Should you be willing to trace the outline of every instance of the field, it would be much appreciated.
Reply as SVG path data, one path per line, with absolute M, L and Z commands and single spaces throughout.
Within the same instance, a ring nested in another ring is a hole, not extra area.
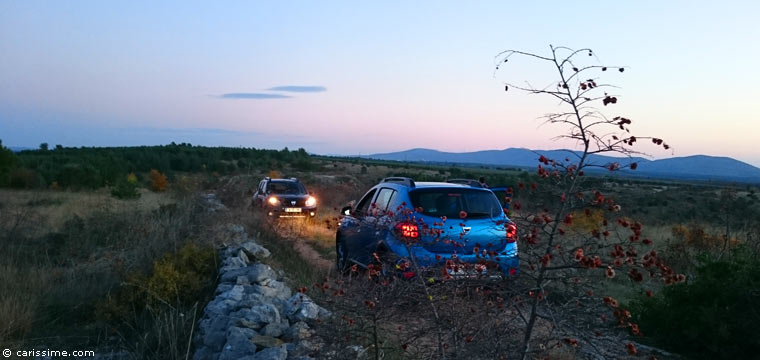
M 202 148 L 191 148 L 198 161 L 180 161 L 157 150 L 153 167 L 114 163 L 114 175 L 93 175 L 86 170 L 80 177 L 68 177 L 68 186 L 55 180 L 57 175 L 72 173 L 71 166 L 56 170 L 45 164 L 43 153 L 21 154 L 22 167 L 10 173 L 6 188 L 0 189 L 0 285 L 0 344 L 31 346 L 75 345 L 105 351 L 127 351 L 136 358 L 185 358 L 195 318 L 211 295 L 215 284 L 217 251 L 225 244 L 224 229 L 227 224 L 242 224 L 274 253 L 270 264 L 285 271 L 292 288 L 307 287 L 336 278 L 334 244 L 338 210 L 386 176 L 409 176 L 419 180 L 443 180 L 450 177 L 476 178 L 485 175 L 490 183 L 519 184 L 538 181 L 534 174 L 522 171 L 472 167 L 441 166 L 309 156 L 296 152 L 257 152 L 208 150 L 222 155 L 206 162 Z M 585 179 L 585 188 L 615 199 L 621 208 L 620 215 L 645 224 L 642 233 L 673 267 L 693 278 L 706 253 L 717 259 L 727 259 L 740 247 L 754 254 L 760 254 L 760 205 L 757 200 L 758 188 L 746 185 L 686 183 L 590 176 Z M 269 221 L 250 211 L 250 192 L 263 176 L 299 177 L 316 196 L 320 207 L 318 218 L 314 223 Z M 620 277 L 604 283 L 603 290 L 627 304 L 640 300 L 642 289 L 629 287 L 627 279 Z M 139 179 L 135 185 L 136 199 L 119 199 L 112 191 L 130 171 Z M 209 213 L 197 194 L 214 192 L 228 210 Z M 155 167 L 167 174 L 168 189 L 155 189 L 147 172 Z M 98 162 L 96 153 L 73 151 L 63 154 L 70 160 L 84 154 Z M 578 219 L 573 227 L 586 231 L 594 227 Z M 398 350 L 398 339 L 386 339 L 388 346 Z M 187 151 L 188 147 L 178 146 L 167 153 Z

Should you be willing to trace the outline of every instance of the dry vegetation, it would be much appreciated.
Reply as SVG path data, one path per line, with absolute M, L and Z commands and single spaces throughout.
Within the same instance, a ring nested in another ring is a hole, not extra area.
M 247 174 L 208 178 L 206 186 L 214 191 L 230 210 L 209 216 L 198 207 L 192 195 L 198 182 L 188 181 L 182 192 L 169 183 L 169 192 L 155 192 L 142 189 L 138 200 L 117 200 L 106 189 L 76 192 L 43 190 L 0 190 L 0 247 L 0 281 L 5 287 L 0 297 L 0 343 L 43 345 L 73 344 L 102 349 L 126 349 L 139 358 L 184 358 L 188 351 L 188 337 L 213 285 L 215 276 L 215 250 L 230 240 L 222 235 L 227 223 L 243 223 L 273 254 L 269 264 L 284 270 L 292 288 L 308 287 L 309 293 L 341 315 L 322 325 L 320 332 L 334 340 L 324 349 L 351 357 L 345 346 L 358 344 L 385 358 L 416 358 L 428 356 L 437 344 L 448 343 L 451 357 L 487 357 L 515 350 L 519 321 L 504 321 L 517 315 L 514 283 L 486 284 L 474 281 L 430 286 L 402 281 L 384 288 L 376 281 L 356 281 L 357 277 L 341 278 L 334 273 L 334 233 L 340 207 L 357 198 L 383 177 L 405 174 L 420 179 L 442 179 L 452 174 L 447 168 L 321 159 L 316 162 L 320 170 L 300 171 L 290 168 L 281 169 L 282 175 L 300 177 L 319 200 L 319 216 L 314 222 L 272 221 L 249 209 L 251 190 L 267 172 L 249 170 Z M 721 188 L 685 184 L 588 178 L 600 188 L 611 182 L 606 191 L 622 205 L 625 213 L 655 225 L 644 228 L 642 235 L 680 270 L 690 275 L 699 254 L 706 252 L 722 253 L 741 245 L 757 246 L 757 224 L 730 217 L 705 217 L 687 207 L 703 209 L 707 200 L 730 209 L 732 202 L 749 203 L 751 211 L 757 211 L 754 188 L 741 188 L 734 197 L 723 197 Z M 550 321 L 538 320 L 534 344 L 552 359 L 584 357 L 579 348 L 551 341 L 557 337 Z M 639 298 L 642 291 L 633 289 L 621 278 L 602 282 L 605 291 L 625 303 Z M 458 170 L 474 177 L 482 175 L 518 178 L 528 176 L 509 171 L 467 168 Z M 588 232 L 594 225 L 579 214 L 573 227 Z M 425 300 L 432 296 L 441 312 L 437 318 Z M 347 295 L 335 297 L 335 292 L 342 290 Z M 610 339 L 610 344 L 619 344 L 621 339 Z M 727 222 L 730 235 L 724 238 Z M 655 191 L 667 185 L 667 192 Z M 668 211 L 680 214 L 668 218 Z M 490 310 L 471 312 L 471 308 Z
M 127 349 L 140 357 L 167 358 L 154 353 L 157 345 L 166 349 L 167 342 L 174 341 L 171 349 L 183 359 L 187 342 L 177 343 L 193 325 L 194 321 L 178 314 L 198 307 L 195 302 L 202 301 L 208 286 L 213 285 L 216 268 L 214 246 L 203 237 L 206 228 L 203 213 L 193 198 L 142 191 L 140 199 L 127 201 L 112 198 L 107 191 L 77 192 L 54 191 L 2 190 L 3 201 L 0 205 L 0 279 L 4 288 L 0 295 L 0 343 L 11 345 L 42 346 L 77 345 L 81 347 L 105 349 Z M 152 334 L 149 341 L 134 341 L 145 334 Z M 157 302 L 165 304 L 147 309 L 145 305 Z

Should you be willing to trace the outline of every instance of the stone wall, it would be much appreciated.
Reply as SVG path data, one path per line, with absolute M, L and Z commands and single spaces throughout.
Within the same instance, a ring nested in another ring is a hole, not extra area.
M 311 359 L 324 342 L 315 335 L 312 327 L 316 322 L 331 315 L 328 311 L 314 303 L 306 294 L 295 293 L 283 282 L 284 274 L 261 262 L 270 256 L 270 252 L 254 240 L 248 238 L 243 225 L 229 225 L 228 229 L 237 245 L 228 246 L 222 253 L 222 264 L 219 282 L 215 292 L 215 298 L 207 305 L 201 318 L 194 338 L 195 350 L 194 359 L 200 360 L 211 359 L 253 359 L 260 360 Z

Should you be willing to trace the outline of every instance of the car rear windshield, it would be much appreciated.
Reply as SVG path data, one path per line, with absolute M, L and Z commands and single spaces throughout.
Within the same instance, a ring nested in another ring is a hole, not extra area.
M 271 193 L 276 194 L 305 194 L 305 190 L 301 184 L 296 182 L 288 181 L 273 181 L 268 184 L 267 190 Z
M 504 212 L 495 195 L 491 192 L 486 190 L 480 190 L 469 188 L 432 188 L 430 189 L 418 189 L 410 192 L 410 198 L 413 206 L 424 215 L 439 217 L 445 216 L 449 218 L 459 218 L 461 210 L 467 212 L 467 218 L 481 218 L 498 217 Z

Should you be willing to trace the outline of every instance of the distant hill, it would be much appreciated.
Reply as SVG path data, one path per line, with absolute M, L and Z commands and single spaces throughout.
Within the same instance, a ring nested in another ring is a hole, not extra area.
M 731 181 L 760 183 L 760 169 L 751 165 L 732 158 L 701 155 L 654 160 L 638 157 L 631 158 L 593 155 L 588 158 L 588 163 L 602 166 L 615 162 L 625 165 L 635 162 L 639 165 L 636 171 L 624 171 L 627 175 L 660 178 Z M 570 150 L 533 150 L 522 148 L 510 148 L 502 150 L 488 150 L 472 152 L 453 153 L 421 148 L 397 152 L 368 155 L 367 158 L 401 161 L 460 164 L 476 164 L 525 168 L 535 168 L 538 164 L 538 158 L 542 155 L 554 160 L 563 162 L 567 159 L 572 162 L 578 162 L 579 152 Z

